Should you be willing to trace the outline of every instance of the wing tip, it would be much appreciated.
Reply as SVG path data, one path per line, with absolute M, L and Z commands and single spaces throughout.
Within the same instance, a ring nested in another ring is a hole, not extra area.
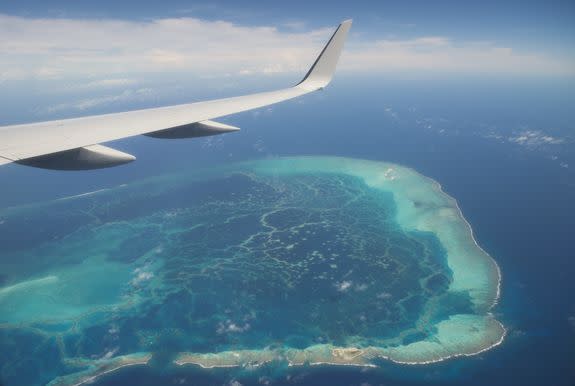
M 0 166 L 3 165 L 8 164 L 14 162 L 13 160 L 0 156 Z
M 305 77 L 295 86 L 310 91 L 321 89 L 329 84 L 335 72 L 338 61 L 352 23 L 353 19 L 348 19 L 341 22 L 305 76 Z

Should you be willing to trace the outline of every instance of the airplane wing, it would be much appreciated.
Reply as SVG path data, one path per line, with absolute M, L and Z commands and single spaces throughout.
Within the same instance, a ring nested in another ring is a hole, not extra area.
M 114 166 L 133 161 L 136 157 L 99 144 L 106 142 L 143 134 L 158 138 L 181 138 L 220 134 L 237 130 L 238 128 L 212 121 L 212 119 L 273 104 L 300 96 L 323 88 L 330 83 L 352 21 L 348 20 L 340 24 L 302 81 L 290 88 L 236 97 L 165 107 L 45 122 L 0 127 L 0 165 L 12 162 L 43 168 L 65 170 L 79 170 L 100 168 Z

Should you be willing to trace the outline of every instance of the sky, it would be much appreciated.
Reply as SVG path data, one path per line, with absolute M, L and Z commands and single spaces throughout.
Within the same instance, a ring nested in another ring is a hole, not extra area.
M 0 84 L 30 80 L 55 80 L 84 81 L 91 87 L 127 84 L 146 73 L 155 76 L 171 73 L 191 74 L 205 78 L 304 72 L 337 24 L 348 17 L 355 20 L 340 70 L 349 72 L 560 77 L 575 77 L 575 2 L 571 1 L 380 1 L 305 1 L 297 0 L 280 2 L 242 1 L 185 1 L 181 0 L 125 2 L 111 1 L 48 1 L 24 0 L 16 2 L 1 2 L 0 11 Z
M 569 84 L 575 83 L 575 2 L 571 1 L 345 1 L 200 1 L 169 0 L 163 1 L 53 1 L 22 0 L 0 2 L 0 126 L 6 125 L 167 105 L 268 90 L 293 84 L 303 76 L 339 22 L 351 18 L 354 22 L 335 78 L 346 80 L 369 77 L 380 79 L 444 79 L 450 81 L 477 81 L 550 82 Z

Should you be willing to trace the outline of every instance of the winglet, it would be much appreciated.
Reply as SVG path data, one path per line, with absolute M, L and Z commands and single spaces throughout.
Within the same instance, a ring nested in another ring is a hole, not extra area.
M 329 84 L 333 76 L 334 72 L 348 33 L 352 23 L 351 19 L 342 22 L 338 27 L 318 57 L 302 81 L 296 85 L 296 87 L 311 91 L 323 88 Z

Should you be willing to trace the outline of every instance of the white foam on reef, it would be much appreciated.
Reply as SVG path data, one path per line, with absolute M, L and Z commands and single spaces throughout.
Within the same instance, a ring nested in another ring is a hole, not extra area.
M 104 188 L 106 189 L 101 189 L 94 191 L 88 192 L 70 196 L 62 197 L 55 200 L 57 201 L 61 201 L 84 197 L 93 195 L 110 190 L 109 188 Z
M 91 196 L 111 191 L 114 191 L 118 189 L 127 187 L 129 185 L 127 184 L 123 184 L 116 186 L 112 187 L 99 189 L 94 191 L 87 192 L 69 196 L 61 197 L 54 200 L 56 201 L 64 201 Z

